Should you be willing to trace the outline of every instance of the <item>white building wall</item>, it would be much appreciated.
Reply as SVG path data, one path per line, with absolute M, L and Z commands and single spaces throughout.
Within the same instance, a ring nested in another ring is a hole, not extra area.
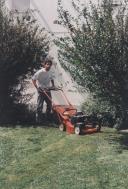
M 30 0 L 6 0 L 6 4 L 9 10 L 14 11 L 12 10 L 24 11 L 28 11 L 26 10 L 30 9 Z

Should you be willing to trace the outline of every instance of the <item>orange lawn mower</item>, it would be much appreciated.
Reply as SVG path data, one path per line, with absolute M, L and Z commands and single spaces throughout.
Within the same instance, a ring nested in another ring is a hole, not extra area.
M 59 125 L 60 132 L 61 131 L 65 131 L 70 134 L 72 134 L 74 133 L 78 135 L 83 134 L 89 134 L 93 133 L 98 132 L 101 130 L 101 125 L 96 116 L 92 115 L 90 116 L 84 115 L 84 113 L 77 110 L 69 101 L 63 90 L 60 88 L 50 88 L 46 90 L 51 90 L 52 94 L 52 98 L 49 97 L 45 91 L 41 91 L 50 99 L 52 103 L 53 119 L 56 120 Z M 53 96 L 58 98 L 58 94 L 59 92 L 59 99 L 60 99 L 59 103 L 58 103 L 53 100 Z M 54 94 L 52 93 L 57 93 L 56 94 Z

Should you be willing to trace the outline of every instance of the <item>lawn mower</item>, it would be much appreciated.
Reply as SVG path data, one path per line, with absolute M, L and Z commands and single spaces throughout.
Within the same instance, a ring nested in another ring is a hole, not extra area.
M 52 90 L 52 99 L 49 97 L 45 91 L 45 90 L 43 91 L 51 101 L 52 103 L 53 118 L 59 125 L 60 132 L 61 131 L 65 131 L 72 134 L 74 133 L 78 135 L 82 134 L 99 132 L 101 130 L 101 126 L 96 116 L 92 115 L 89 116 L 84 114 L 83 112 L 77 111 L 77 108 L 71 104 L 64 92 L 61 88 L 50 88 L 46 90 Z M 58 94 L 57 93 L 59 93 L 59 102 L 57 102 L 55 103 L 54 97 L 58 98 Z M 54 93 L 56 92 L 56 94 L 53 94 L 54 91 Z

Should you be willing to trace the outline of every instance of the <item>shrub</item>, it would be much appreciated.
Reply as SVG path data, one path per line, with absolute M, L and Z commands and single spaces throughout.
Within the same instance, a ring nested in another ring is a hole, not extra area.
M 57 41 L 57 45 L 60 47 L 59 51 L 59 55 L 60 61 L 66 70 L 67 69 L 71 73 L 74 79 L 94 96 L 97 98 L 97 102 L 107 102 L 115 111 L 116 116 L 120 121 L 120 127 L 128 127 L 128 31 L 128 16 L 126 7 L 126 4 L 121 3 L 120 7 L 116 7 L 116 10 L 114 9 L 112 0 L 104 0 L 97 6 L 91 3 L 90 7 L 80 6 L 80 1 L 74 2 L 76 1 L 72 1 L 72 6 L 77 17 L 71 15 L 71 13 L 63 8 L 61 0 L 59 0 L 59 6 L 58 10 L 61 24 L 68 28 L 69 33 L 66 37 L 62 37 Z
M 25 17 L 20 18 L 15 16 L 12 20 L 7 12 L 6 14 L 4 5 L 4 1 L 0 1 L 0 58 L 0 116 L 0 122 L 9 122 L 16 117 L 14 114 L 15 112 L 19 113 L 14 109 L 19 105 L 22 89 L 23 91 L 22 81 L 32 74 L 34 69 L 39 66 L 40 57 L 48 50 L 48 38 L 44 29 L 40 29 L 38 25 L 36 24 L 35 20 L 26 21 Z

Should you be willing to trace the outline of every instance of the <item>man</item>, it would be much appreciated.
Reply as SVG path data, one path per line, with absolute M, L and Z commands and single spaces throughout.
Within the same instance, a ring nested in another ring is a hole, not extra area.
M 41 123 L 41 119 L 43 106 L 44 102 L 45 101 L 47 105 L 46 113 L 47 117 L 50 115 L 52 106 L 52 103 L 50 99 L 51 99 L 51 94 L 50 90 L 47 90 L 51 87 L 55 87 L 54 84 L 54 82 L 52 74 L 50 70 L 52 65 L 52 61 L 47 59 L 44 62 L 43 68 L 36 72 L 32 78 L 32 81 L 37 90 L 38 94 L 37 103 L 36 120 L 39 123 Z

